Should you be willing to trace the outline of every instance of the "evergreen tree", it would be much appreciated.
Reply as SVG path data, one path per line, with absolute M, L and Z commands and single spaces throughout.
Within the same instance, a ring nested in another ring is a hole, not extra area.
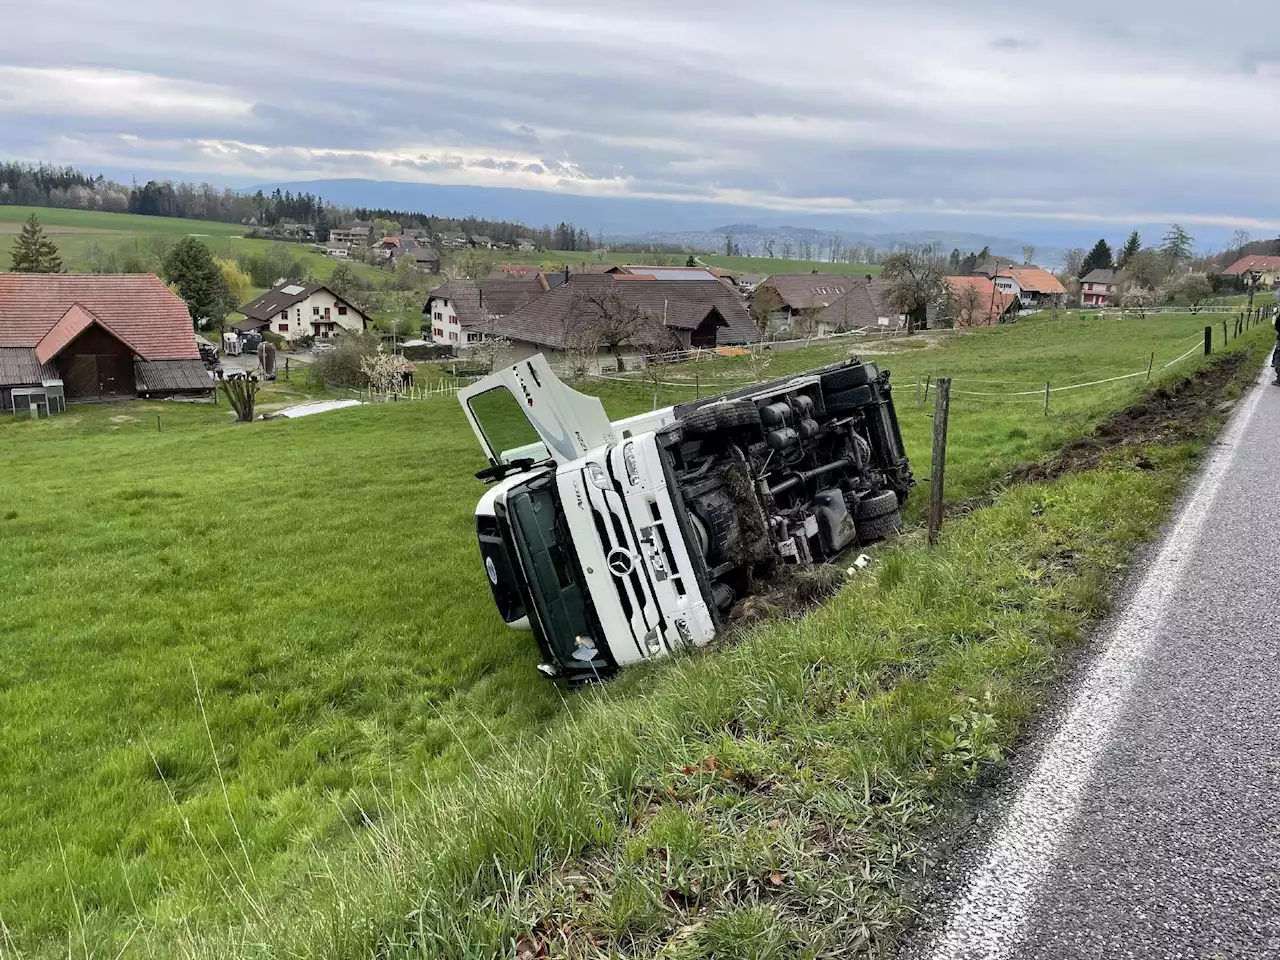
M 1113 255 L 1110 247 L 1105 239 L 1100 239 L 1085 257 L 1080 269 L 1080 278 L 1086 277 L 1094 270 L 1099 269 L 1108 270 L 1114 268 Z
M 952 275 L 958 275 L 962 261 L 962 256 L 957 247 L 951 252 L 948 264 Z
M 1171 267 L 1175 267 L 1182 262 L 1192 259 L 1192 249 L 1193 239 L 1181 225 L 1174 223 L 1162 241 L 1161 250 Z
M 687 259 L 686 263 L 686 267 L 692 268 L 698 266 L 693 255 L 690 255 Z
M 27 218 L 19 235 L 14 241 L 11 257 L 12 263 L 11 270 L 16 273 L 62 273 L 63 267 L 58 248 L 45 234 L 36 216 L 32 214 Z
M 194 237 L 184 237 L 170 249 L 162 264 L 164 279 L 175 287 L 187 306 L 194 322 L 206 318 L 216 321 L 221 321 L 234 306 L 223 274 L 207 246 Z
M 1120 255 L 1118 266 L 1123 269 L 1129 262 L 1142 248 L 1142 242 L 1140 234 L 1136 229 L 1130 235 L 1123 248 Z

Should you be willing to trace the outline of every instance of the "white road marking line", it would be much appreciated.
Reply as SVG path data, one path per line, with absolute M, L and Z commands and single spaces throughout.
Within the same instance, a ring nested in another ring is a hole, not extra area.
M 1047 877 L 1079 807 L 1081 796 L 1162 619 L 1167 603 L 1175 592 L 1223 480 L 1241 447 L 1241 441 L 1266 388 L 1271 370 L 1265 367 L 1259 382 L 1229 423 L 1184 509 L 1122 615 L 1111 630 L 1103 652 L 1073 696 L 1071 708 L 1045 749 L 1042 759 L 1019 792 L 963 892 L 952 907 L 947 927 L 937 936 L 927 955 L 933 960 L 1003 960 L 1014 955 L 1039 885 Z

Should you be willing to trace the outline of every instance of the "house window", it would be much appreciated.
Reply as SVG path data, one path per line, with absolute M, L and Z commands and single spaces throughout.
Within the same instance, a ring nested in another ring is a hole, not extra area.
M 337 310 L 338 316 L 347 316 L 347 307 L 343 305 L 338 305 Z
M 313 316 L 317 317 L 320 316 L 320 309 L 317 305 L 312 307 L 313 312 Z
M 458 334 L 455 332 L 450 332 L 449 339 L 456 342 L 458 339 Z
M 433 331 L 434 337 L 442 339 L 444 335 L 444 331 L 440 328 L 434 328 Z
M 289 324 L 281 322 L 282 323 L 278 323 L 277 328 L 278 332 L 283 333 L 289 332 Z
M 288 313 L 286 309 L 280 313 L 280 320 L 288 320 Z
M 326 321 L 330 320 L 331 316 L 330 312 L 330 308 L 326 307 L 324 310 L 324 318 Z
M 443 321 L 443 312 L 437 311 L 434 315 L 434 319 L 438 321 Z

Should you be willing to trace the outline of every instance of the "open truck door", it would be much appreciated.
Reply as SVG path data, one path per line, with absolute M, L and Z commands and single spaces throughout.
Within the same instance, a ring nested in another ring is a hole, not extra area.
M 568 387 L 556 376 L 543 355 L 539 354 L 498 371 L 459 392 L 458 397 L 475 434 L 493 466 L 523 458 L 539 461 L 551 458 L 561 464 L 579 459 L 589 451 L 616 442 L 615 431 L 599 399 L 582 394 Z

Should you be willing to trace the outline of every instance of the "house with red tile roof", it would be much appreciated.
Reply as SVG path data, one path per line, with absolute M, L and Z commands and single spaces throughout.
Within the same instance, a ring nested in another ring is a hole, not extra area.
M 994 278 L 994 283 L 1000 290 L 1015 295 L 1024 308 L 1035 308 L 1065 301 L 1067 294 L 1066 288 L 1054 275 L 1040 267 L 1028 264 L 1018 266 L 1004 267 L 999 270 Z
M 1274 286 L 1280 279 L 1280 256 L 1250 255 L 1241 258 L 1223 272 L 1225 276 L 1240 277 L 1258 276 L 1258 282 L 1263 285 Z
M 187 305 L 154 275 L 0 274 L 0 410 L 13 410 L 12 390 L 61 381 L 68 402 L 147 397 L 212 396 L 215 382 L 201 360 Z
M 999 289 L 991 278 L 979 275 L 946 278 L 949 296 L 947 305 L 954 327 L 963 327 L 995 325 L 1018 313 L 1019 300 L 1011 293 Z

